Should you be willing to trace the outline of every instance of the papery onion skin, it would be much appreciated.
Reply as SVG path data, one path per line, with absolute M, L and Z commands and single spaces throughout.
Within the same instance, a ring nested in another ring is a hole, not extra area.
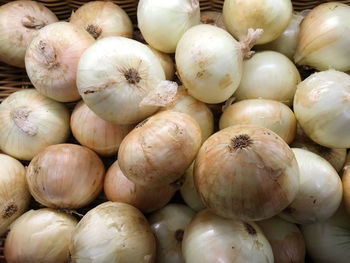
M 170 2 L 161 0 L 141 0 L 138 2 L 137 15 L 138 25 L 143 36 L 147 43 L 158 50 L 167 53 L 174 53 L 179 40 L 188 29 L 200 23 L 200 8 L 198 0 L 174 0 Z
M 257 42 L 257 44 L 264 44 L 272 41 L 279 37 L 287 27 L 291 19 L 293 9 L 292 2 L 289 0 L 266 1 L 254 0 L 247 1 L 243 0 L 224 0 L 223 15 L 226 28 L 235 38 L 240 40 L 247 32 L 249 28 L 257 29 L 262 28 L 264 32 L 261 38 Z
M 132 38 L 133 34 L 133 26 L 131 21 L 129 17 L 125 11 L 120 7 L 112 2 L 104 1 L 91 1 L 86 3 L 85 3 L 76 10 L 71 16 L 69 22 L 74 24 L 86 30 L 90 35 L 96 39 L 100 39 L 105 37 L 114 36 L 121 36 L 125 37 Z
M 207 209 L 196 214 L 187 227 L 185 231 L 182 246 L 183 255 L 186 263 L 195 263 L 199 262 L 206 263 L 218 262 L 218 258 L 221 262 L 244 263 L 248 262 L 265 263 L 274 262 L 273 252 L 269 243 L 259 227 L 253 222 L 248 222 L 237 220 L 225 219 L 214 214 Z
M 8 230 L 9 225 L 19 217 L 23 213 L 27 210 L 31 196 L 28 188 L 25 175 L 26 173 L 24 166 L 17 160 L 7 155 L 0 153 L 0 237 Z
M 349 216 L 350 214 L 350 154 L 348 154 L 347 157 L 347 159 L 342 172 L 342 177 L 343 195 L 343 202 L 345 207 L 348 214 Z
M 118 153 L 118 162 L 123 173 L 130 180 L 141 185 L 156 187 L 164 185 L 178 184 L 179 180 L 195 158 L 201 144 L 201 132 L 198 123 L 191 117 L 187 114 L 170 110 L 166 110 L 158 113 L 138 124 L 135 129 L 130 132 L 121 143 Z
M 254 221 L 269 218 L 279 213 L 293 201 L 299 189 L 299 175 L 298 166 L 294 154 L 287 144 L 275 133 L 263 127 L 255 125 L 235 125 L 221 130 L 213 135 L 202 145 L 196 158 L 194 169 L 194 180 L 196 188 L 204 204 L 215 213 L 226 218 L 235 218 Z
M 166 185 L 161 187 L 156 188 L 152 187 L 146 187 L 136 184 L 125 177 L 118 164 L 116 160 L 108 170 L 104 182 L 104 191 L 108 200 L 115 202 L 121 202 L 129 204 L 137 208 L 144 213 L 152 212 L 161 208 L 167 204 L 171 199 L 175 193 L 177 189 L 176 187 Z
M 10 65 L 23 68 L 25 67 L 24 57 L 28 46 L 38 31 L 38 30 L 47 25 L 53 23 L 58 22 L 58 20 L 54 13 L 47 8 L 42 4 L 35 1 L 10 1 L 0 6 L 0 61 L 4 62 Z
M 233 96 L 238 100 L 249 99 L 256 99 L 260 98 L 274 100 L 284 103 L 289 106 L 293 105 L 293 100 L 298 83 L 300 83 L 301 79 L 300 75 L 295 65 L 284 55 L 273 51 L 261 51 L 255 53 L 251 58 L 243 61 L 243 75 L 240 84 Z
M 261 229 L 271 246 L 273 251 L 275 263 L 304 263 L 306 251 L 305 242 L 302 234 L 297 226 L 278 217 L 274 217 L 272 218 L 256 222 Z
M 294 57 L 295 62 L 300 65 L 307 65 L 321 71 L 332 68 L 341 71 L 346 71 L 350 70 L 350 46 L 349 42 L 350 26 L 350 7 L 346 4 L 338 2 L 331 2 L 329 3 L 323 3 L 314 8 L 305 18 L 301 24 L 300 29 L 300 36 L 296 53 Z
M 325 71 L 314 73 L 299 84 L 294 99 L 294 112 L 298 122 L 308 137 L 320 145 L 331 148 L 350 148 L 350 134 L 347 132 L 350 124 L 350 77 L 348 74 L 334 70 Z
M 80 97 L 76 84 L 76 76 L 78 63 L 80 58 L 83 53 L 95 40 L 84 30 L 73 24 L 66 22 L 58 22 L 45 27 L 39 31 L 28 47 L 25 58 L 26 71 L 35 88 L 44 95 L 57 101 L 64 102 L 77 101 Z
M 292 148 L 298 163 L 300 174 L 300 185 L 298 193 L 293 201 L 279 216 L 290 222 L 301 224 L 307 224 L 324 221 L 331 217 L 339 207 L 342 197 L 342 184 L 337 172 L 330 163 L 318 155 L 306 150 L 296 148 Z
M 99 193 L 102 189 L 105 172 L 103 163 L 96 153 L 86 147 L 74 144 L 56 144 L 48 147 L 33 158 L 28 167 L 26 175 L 30 191 L 33 197 L 40 203 L 48 207 L 54 208 L 73 209 L 82 207 L 86 205 L 96 198 Z
M 202 24 L 210 24 L 226 30 L 226 28 L 224 22 L 223 15 L 221 12 L 213 11 L 204 11 L 200 13 L 200 20 Z
M 30 161 L 33 157 L 48 146 L 51 145 L 65 142 L 70 134 L 69 120 L 70 116 L 68 109 L 65 105 L 50 99 L 42 95 L 34 89 L 26 89 L 12 93 L 0 105 L 0 147 L 4 153 L 8 154 L 18 159 Z
M 52 209 L 44 208 L 37 210 L 30 210 L 24 214 L 11 225 L 11 229 L 6 239 L 4 251 L 5 258 L 8 263 L 18 263 L 22 262 L 31 263 L 43 262 L 48 263 L 62 263 L 67 262 L 67 257 L 70 240 L 72 233 L 76 226 L 78 220 L 72 216 Z
M 172 203 L 153 213 L 149 216 L 148 220 L 150 224 L 152 230 L 156 237 L 157 245 L 157 252 L 156 263 L 185 263 L 182 254 L 182 241 L 184 232 L 187 226 L 195 214 L 195 212 L 185 205 Z
M 156 242 L 148 221 L 140 211 L 131 205 L 115 202 L 105 202 L 89 211 L 81 220 L 78 224 L 73 234 L 71 241 L 69 250 L 70 254 L 70 259 L 72 263 L 87 262 L 95 263 L 106 262 L 130 262 L 151 263 L 155 262 L 156 250 Z
M 240 101 L 231 105 L 227 108 L 225 110 L 221 116 L 219 124 L 220 130 L 236 124 L 255 124 L 269 129 L 276 133 L 288 144 L 292 142 L 296 133 L 296 120 L 294 114 L 291 109 L 284 104 L 273 100 L 257 99 L 249 99 Z
M 128 133 L 132 130 L 133 126 L 131 125 L 117 125 L 106 121 L 102 119 L 98 116 L 91 110 L 88 107 L 82 100 L 75 107 L 72 113 L 70 122 L 73 135 L 78 141 L 80 144 L 85 146 L 93 150 L 97 153 L 104 156 L 108 156 L 117 153 L 119 146 L 121 142 Z
M 168 80 L 172 80 L 174 79 L 175 71 L 175 66 L 173 61 L 169 54 L 164 53 L 155 49 L 150 46 L 149 47 L 155 56 L 157 57 L 161 64 L 165 74 L 166 79 Z

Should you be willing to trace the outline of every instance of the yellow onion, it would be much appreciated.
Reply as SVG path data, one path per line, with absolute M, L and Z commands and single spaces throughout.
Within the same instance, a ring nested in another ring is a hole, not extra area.
M 271 218 L 256 222 L 258 226 L 259 226 L 269 242 L 272 248 L 274 256 L 274 262 L 277 263 L 304 263 L 306 251 L 305 242 L 302 234 L 298 227 L 294 224 L 286 221 L 278 217 Z
M 25 176 L 26 172 L 24 166 L 17 160 L 9 156 L 0 153 L 0 237 L 7 231 L 10 224 L 17 218 L 26 211 L 29 204 L 30 199 L 30 195 Z
M 43 96 L 34 89 L 25 89 L 13 93 L 4 100 L 0 105 L 0 147 L 4 153 L 8 154 L 18 159 L 25 160 L 30 160 L 37 154 L 48 146 L 54 144 L 62 143 L 66 141 L 70 132 L 69 121 L 70 115 L 68 109 L 62 104 Z
M 92 1 L 85 3 L 76 10 L 71 16 L 69 22 L 78 26 L 86 30 L 94 39 L 98 39 L 111 36 L 120 36 L 132 38 L 133 34 L 133 26 L 131 21 L 129 17 L 125 11 L 117 5 L 112 2 L 106 1 Z
M 345 165 L 342 172 L 342 177 L 343 195 L 343 202 L 346 209 L 349 215 L 350 215 L 350 154 L 347 155 L 347 161 L 346 159 Z
M 191 27 L 200 23 L 200 8 L 198 0 L 174 0 L 170 1 L 156 0 L 141 0 L 138 2 L 137 15 L 138 25 L 143 36 L 147 43 L 158 50 L 167 53 L 174 53 L 179 40 L 186 31 Z
M 68 102 L 78 100 L 80 96 L 76 86 L 76 76 L 78 63 L 81 55 L 95 40 L 85 31 L 77 26 L 67 22 L 59 22 L 50 25 L 40 30 L 28 47 L 25 58 L 26 71 L 35 88 L 44 95 L 55 100 L 63 102 Z
M 150 263 L 155 262 L 156 250 L 156 242 L 147 219 L 144 216 L 139 210 L 132 206 L 127 204 L 115 202 L 106 202 L 92 209 L 81 219 L 73 233 L 69 249 L 70 255 L 70 262 L 74 263 L 85 262 L 95 263 L 108 262 L 127 262 Z
M 311 140 L 305 133 L 302 129 L 300 125 L 297 123 L 297 128 L 296 135 L 293 141 L 290 145 L 290 147 L 297 148 L 301 148 L 305 150 L 308 150 L 316 154 L 317 154 L 325 159 L 335 168 L 337 172 L 340 172 L 344 165 L 346 158 L 346 149 L 332 148 L 328 148 L 320 145 Z
M 259 227 L 253 222 L 247 222 L 238 220 L 226 219 L 213 214 L 210 210 L 206 209 L 195 215 L 185 230 L 182 245 L 182 251 L 186 263 L 203 263 L 224 262 L 245 263 L 249 262 L 260 263 L 269 263 L 274 262 L 273 252 L 268 241 Z
M 296 148 L 292 148 L 298 163 L 300 178 L 300 185 L 298 193 L 293 201 L 280 215 L 283 219 L 291 222 L 301 224 L 307 224 L 324 221 L 331 217 L 339 207 L 342 197 L 342 184 L 337 172 L 330 163 L 318 155 L 306 150 Z
M 175 187 L 166 185 L 161 187 L 147 187 L 140 185 L 136 184 L 125 177 L 118 164 L 116 160 L 108 170 L 104 182 L 104 191 L 108 200 L 115 202 L 121 202 L 129 204 L 137 208 L 141 211 L 145 213 L 152 212 L 161 208 L 167 204 L 173 196 L 177 188 Z
M 39 30 L 49 24 L 57 22 L 59 21 L 53 12 L 52 12 L 42 4 L 35 1 L 4 1 L 2 6 L 0 6 L 0 61 L 4 62 L 10 65 L 23 68 L 26 66 L 24 61 L 26 49 Z
M 328 71 L 318 72 L 313 74 L 307 78 L 298 85 L 294 100 L 294 112 L 298 122 L 308 137 L 318 144 L 331 148 L 350 148 L 350 133 L 347 131 L 350 124 L 350 77 L 348 74 L 334 70 L 326 70 Z
M 236 218 L 253 221 L 269 218 L 279 213 L 293 201 L 299 189 L 299 174 L 297 162 L 292 150 L 278 135 L 266 128 L 255 125 L 234 125 L 219 131 L 206 140 L 200 149 L 195 162 L 194 171 L 194 179 L 195 185 L 205 205 L 215 213 L 226 218 Z
M 26 175 L 30 191 L 33 197 L 40 203 L 48 207 L 68 209 L 75 209 L 86 205 L 96 198 L 103 186 L 104 172 L 104 166 L 98 155 L 91 150 L 85 147 L 73 144 L 56 144 L 48 147 L 33 158 L 28 167 Z
M 164 53 L 155 49 L 150 46 L 149 47 L 153 53 L 158 59 L 159 60 L 164 71 L 166 80 L 172 80 L 174 79 L 175 71 L 175 66 L 173 61 L 169 54 Z
M 196 120 L 199 125 L 201 129 L 202 139 L 203 143 L 214 131 L 214 119 L 213 115 L 211 111 L 206 104 L 196 99 L 189 95 L 186 89 L 180 86 L 172 103 L 163 108 L 166 110 L 173 110 L 189 114 L 192 117 Z
M 210 24 L 226 30 L 226 28 L 224 22 L 223 15 L 221 12 L 213 11 L 204 11 L 200 13 L 200 22 L 203 24 Z
M 118 161 L 121 169 L 126 177 L 130 180 L 138 184 L 151 187 L 162 186 L 174 184 L 176 185 L 186 170 L 192 163 L 201 145 L 201 133 L 200 128 L 196 121 L 187 114 L 170 110 L 166 110 L 156 114 L 137 125 L 135 129 L 130 132 L 121 143 L 118 153 Z
M 241 39 L 247 32 L 249 28 L 257 29 L 260 28 L 264 30 L 262 37 L 257 42 L 257 44 L 262 44 L 270 42 L 279 37 L 287 27 L 291 19 L 293 10 L 292 2 L 289 0 L 272 0 L 268 1 L 252 0 L 248 1 L 242 0 L 224 0 L 223 15 L 226 28 L 236 39 Z
M 249 99 L 255 99 L 260 98 L 274 100 L 284 103 L 289 106 L 293 105 L 293 100 L 297 86 L 301 79 L 300 75 L 295 65 L 284 55 L 273 51 L 260 51 L 262 52 L 257 52 L 249 59 L 243 61 L 243 72 L 242 79 L 237 90 L 236 91 L 233 96 L 238 100 Z
M 128 133 L 132 130 L 133 126 L 129 125 L 117 125 L 106 121 L 97 116 L 93 111 L 91 111 L 85 103 L 81 101 L 75 107 L 71 116 L 71 121 L 70 121 L 72 132 L 77 141 L 81 144 L 93 150 L 101 155 L 111 155 L 117 153 L 119 146 L 121 142 Z
M 157 245 L 157 252 L 156 263 L 185 263 L 182 254 L 182 241 L 185 229 L 195 214 L 195 212 L 188 207 L 184 205 L 180 204 L 170 204 L 166 206 L 150 215 L 148 219 L 152 230 L 156 237 Z
M 37 210 L 30 210 L 17 219 L 11 226 L 10 232 L 6 238 L 4 252 L 6 261 L 9 263 L 18 263 L 22 262 L 31 263 L 43 262 L 48 263 L 63 263 L 67 261 L 68 250 L 72 233 L 76 226 L 78 220 L 72 216 L 49 208 L 45 208 Z
M 242 124 L 253 124 L 262 126 L 271 130 L 280 136 L 288 144 L 292 142 L 295 136 L 296 130 L 296 120 L 294 114 L 291 109 L 284 104 L 277 101 L 261 99 L 249 99 L 245 100 L 242 100 L 227 107 L 221 116 L 218 128 L 223 129 L 233 125 Z
M 307 65 L 315 68 L 319 70 L 325 70 L 332 68 L 341 71 L 350 71 L 350 42 L 348 37 L 350 33 L 350 6 L 339 2 L 331 2 L 329 3 L 323 3 L 314 8 L 304 19 L 300 26 L 300 35 L 296 53 L 294 57 L 295 62 L 300 65 Z

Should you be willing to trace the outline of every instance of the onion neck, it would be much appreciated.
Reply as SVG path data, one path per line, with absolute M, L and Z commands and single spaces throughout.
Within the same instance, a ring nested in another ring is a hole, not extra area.
M 254 51 L 251 51 L 251 48 L 256 44 L 257 40 L 261 37 L 263 33 L 263 29 L 257 29 L 255 30 L 251 28 L 248 29 L 248 34 L 241 39 L 240 40 L 240 45 L 242 56 L 243 58 L 247 58 L 251 57 L 254 53 Z
M 30 114 L 30 110 L 26 108 L 18 108 L 13 111 L 13 120 L 16 126 L 23 132 L 27 135 L 30 136 L 35 136 L 37 133 L 37 127 L 32 123 L 28 120 L 29 114 Z
M 34 29 L 38 30 L 46 26 L 46 23 L 43 21 L 36 18 L 28 15 L 23 18 L 22 19 L 22 25 L 27 28 L 30 29 Z
M 102 30 L 98 25 L 90 24 L 86 27 L 86 30 L 95 40 L 99 38 L 100 37 L 102 33 Z
M 49 70 L 57 67 L 59 66 L 59 64 L 57 60 L 57 56 L 54 48 L 49 42 L 44 40 L 40 40 L 39 43 L 38 47 L 39 51 L 42 56 L 43 64 L 45 64 Z

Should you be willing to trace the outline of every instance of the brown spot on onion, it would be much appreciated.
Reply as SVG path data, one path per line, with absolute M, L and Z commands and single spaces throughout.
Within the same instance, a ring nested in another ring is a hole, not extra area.
M 179 229 L 177 230 L 176 230 L 175 234 L 175 238 L 178 242 L 182 242 L 184 233 L 184 230 L 183 229 Z
M 248 234 L 252 235 L 256 235 L 257 233 L 254 227 L 248 223 L 244 222 L 243 223 L 245 228 L 248 233 Z
M 2 218 L 6 219 L 11 217 L 13 215 L 18 211 L 17 205 L 13 203 L 10 203 L 4 210 L 3 215 L 2 213 Z
M 86 30 L 94 39 L 98 39 L 102 32 L 102 30 L 99 26 L 91 24 L 89 24 L 86 28 Z

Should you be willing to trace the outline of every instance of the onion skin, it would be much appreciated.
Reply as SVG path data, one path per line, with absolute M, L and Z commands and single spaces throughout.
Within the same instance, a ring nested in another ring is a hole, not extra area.
M 140 211 L 131 205 L 115 202 L 106 202 L 92 209 L 81 219 L 73 233 L 69 249 L 70 255 L 70 259 L 72 263 L 87 262 L 93 263 L 110 262 L 122 262 L 129 263 L 134 262 L 147 263 L 151 263 L 155 262 L 156 250 L 156 242 L 148 221 Z
M 104 191 L 108 200 L 115 202 L 121 202 L 129 204 L 137 208 L 144 213 L 152 212 L 161 208 L 169 202 L 173 196 L 177 188 L 170 186 L 163 186 L 158 188 L 146 187 L 139 185 L 134 183 L 124 176 L 118 164 L 116 160 L 108 170 L 104 182 Z
M 24 68 L 25 64 L 24 60 L 27 47 L 35 36 L 40 28 L 52 23 L 58 22 L 58 20 L 54 13 L 47 8 L 42 4 L 35 1 L 10 1 L 0 6 L 0 61 L 1 61 L 13 66 Z
M 77 219 L 70 215 L 52 209 L 44 208 L 45 209 L 33 210 L 28 211 L 19 218 L 11 225 L 11 229 L 6 239 L 4 251 L 5 258 L 8 263 L 22 263 L 20 262 L 33 263 L 41 262 L 50 263 L 62 263 L 67 262 L 67 257 L 70 240 L 73 231 L 77 224 Z
M 287 144 L 275 133 L 263 127 L 254 125 L 235 125 L 219 131 L 210 137 L 201 147 L 196 159 L 194 169 L 194 180 L 196 188 L 204 204 L 215 213 L 226 218 L 235 218 L 254 221 L 269 218 L 279 213 L 293 201 L 299 189 L 299 175 L 298 166 L 294 154 Z
M 50 146 L 33 158 L 28 167 L 26 175 L 30 191 L 33 197 L 40 203 L 48 207 L 68 209 L 73 209 L 83 207 L 95 199 L 102 189 L 105 171 L 104 166 L 98 155 L 91 150 L 85 147 L 73 144 L 59 144 Z
M 238 220 L 225 219 L 214 214 L 207 209 L 195 215 L 185 230 L 182 246 L 183 255 L 186 263 L 195 263 L 199 262 L 206 263 L 218 262 L 218 258 L 222 263 L 244 263 L 248 262 L 265 263 L 269 263 L 274 262 L 273 252 L 269 243 L 259 227 L 254 222 L 246 222 Z
M 141 185 L 155 187 L 176 184 L 193 161 L 201 145 L 201 133 L 200 128 L 196 121 L 187 114 L 170 110 L 166 110 L 156 114 L 137 125 L 124 139 L 121 144 L 118 153 L 118 162 L 123 173 L 130 180 Z
M 236 124 L 253 124 L 262 126 L 271 130 L 277 134 L 288 144 L 292 142 L 296 133 L 296 120 L 294 114 L 291 109 L 284 104 L 273 100 L 257 99 L 246 100 L 243 100 L 233 104 L 228 107 L 221 116 L 219 124 L 220 130 Z
M 343 202 L 348 215 L 350 215 L 350 153 L 349 155 L 348 153 L 346 162 L 342 172 L 342 176 L 343 194 Z
M 175 71 L 175 66 L 173 61 L 169 54 L 164 53 L 157 50 L 149 46 L 149 47 L 153 53 L 158 59 L 160 62 L 165 74 L 166 80 L 172 80 L 174 79 Z

